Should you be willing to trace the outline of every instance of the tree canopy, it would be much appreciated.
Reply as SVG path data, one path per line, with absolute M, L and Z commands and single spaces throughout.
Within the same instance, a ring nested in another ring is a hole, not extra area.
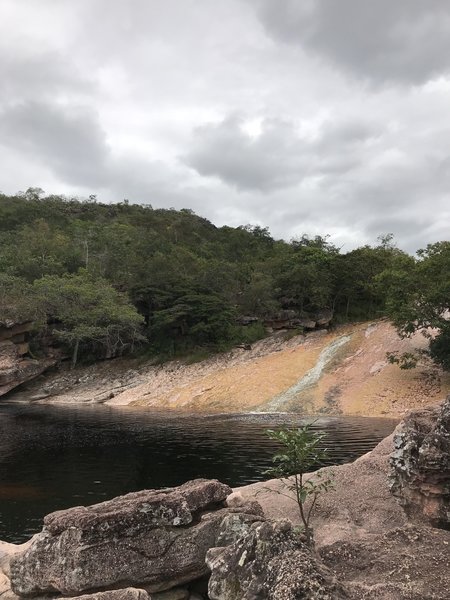
M 386 310 L 401 335 L 407 337 L 419 331 L 429 338 L 429 346 L 428 353 L 432 359 L 446 370 L 450 370 L 450 242 L 445 241 L 431 244 L 417 252 L 418 259 L 402 256 L 394 265 L 379 276 L 379 280 L 386 291 Z M 397 360 L 404 367 L 414 366 L 418 357 L 406 355 Z
M 133 348 L 136 343 L 144 339 L 140 332 L 143 319 L 125 295 L 117 290 L 104 279 L 90 276 L 87 272 L 82 271 L 77 274 L 66 274 L 62 276 L 47 275 L 33 282 L 38 301 L 47 318 L 46 321 L 53 335 L 72 350 L 72 365 L 76 364 L 80 347 L 94 355 L 99 354 L 106 357 L 115 356 Z M 100 348 L 100 353 L 96 352 Z
M 335 322 L 372 319 L 389 314 L 401 332 L 407 333 L 421 327 L 436 327 L 442 335 L 431 342 L 433 357 L 443 355 L 450 333 L 445 316 L 449 301 L 449 241 L 431 245 L 414 258 L 396 248 L 390 235 L 381 237 L 377 245 L 360 247 L 345 253 L 331 243 L 326 235 L 312 238 L 305 235 L 289 242 L 272 238 L 267 228 L 256 225 L 218 227 L 189 210 L 159 209 L 127 202 L 104 205 L 92 197 L 86 200 L 45 194 L 37 187 L 13 196 L 0 195 L 0 321 L 8 317 L 33 319 L 37 323 L 38 333 L 51 331 L 71 351 L 73 358 L 103 357 L 131 350 L 138 342 L 150 353 L 170 356 L 193 349 L 221 350 L 241 342 L 251 342 L 265 334 L 261 323 L 288 309 L 299 316 L 311 316 L 324 309 L 333 310 Z M 257 325 L 240 325 L 247 316 L 260 319 Z

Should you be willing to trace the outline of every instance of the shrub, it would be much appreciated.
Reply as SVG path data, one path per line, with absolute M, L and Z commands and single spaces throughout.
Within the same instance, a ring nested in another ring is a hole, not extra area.
M 289 497 L 294 499 L 298 506 L 301 520 L 308 543 L 312 543 L 313 531 L 310 524 L 317 500 L 320 495 L 332 488 L 332 481 L 330 477 L 325 477 L 319 472 L 313 477 L 305 478 L 305 474 L 315 469 L 328 455 L 327 450 L 320 447 L 325 434 L 314 431 L 311 423 L 294 430 L 286 428 L 278 430 L 268 430 L 267 433 L 270 438 L 278 442 L 281 446 L 281 451 L 274 455 L 272 459 L 274 467 L 264 472 L 270 477 L 281 479 L 291 494 Z

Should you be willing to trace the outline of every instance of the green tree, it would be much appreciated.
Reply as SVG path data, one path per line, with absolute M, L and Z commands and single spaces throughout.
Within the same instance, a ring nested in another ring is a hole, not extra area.
M 418 261 L 404 258 L 380 276 L 380 283 L 387 288 L 387 313 L 402 337 L 409 337 L 419 331 L 429 339 L 428 354 L 434 361 L 445 369 L 450 371 L 450 241 L 429 244 L 426 248 L 418 251 Z M 405 368 L 414 366 L 416 361 L 412 355 L 404 355 L 399 358 L 395 356 L 391 357 L 392 362 L 398 362 Z
M 45 275 L 61 275 L 73 267 L 77 268 L 79 264 L 69 237 L 65 232 L 53 227 L 45 219 L 37 219 L 32 224 L 23 226 L 15 236 L 16 244 L 9 246 L 10 256 L 10 264 L 14 273 L 23 276 L 30 282 Z M 73 264 L 75 257 L 75 266 Z
M 6 322 L 10 321 L 17 322 L 38 320 L 42 316 L 40 303 L 39 303 L 32 285 L 22 278 L 12 276 L 5 273 L 0 273 L 0 322 Z
M 222 349 L 223 345 L 232 340 L 233 334 L 233 326 L 236 316 L 235 312 L 229 304 L 218 296 L 200 291 L 191 291 L 180 296 L 174 300 L 165 308 L 155 311 L 151 322 L 150 335 L 160 350 L 167 351 L 171 354 L 197 346 L 203 346 L 218 350 Z
M 284 307 L 297 309 L 301 313 L 313 312 L 325 308 L 330 308 L 331 304 L 333 287 L 333 266 L 337 250 L 331 245 L 327 244 L 326 239 L 318 237 L 311 240 L 304 236 L 301 240 L 293 241 L 288 253 L 282 251 L 272 264 L 274 282 L 277 289 L 280 302 Z
M 115 356 L 133 348 L 136 343 L 144 339 L 140 332 L 143 320 L 124 294 L 117 291 L 104 279 L 92 277 L 84 271 L 76 275 L 47 276 L 34 282 L 34 287 L 40 298 L 53 334 L 72 350 L 72 366 L 76 365 L 81 350 L 105 357 Z
M 308 424 L 300 428 L 294 429 L 267 430 L 268 437 L 279 443 L 281 447 L 281 451 L 273 456 L 274 466 L 263 473 L 269 477 L 281 479 L 291 495 L 287 496 L 294 499 L 298 506 L 300 516 L 308 542 L 312 543 L 313 535 L 311 520 L 318 497 L 332 488 L 332 481 L 330 477 L 325 477 L 319 472 L 307 478 L 304 476 L 315 469 L 321 462 L 327 458 L 327 451 L 321 447 L 325 434 L 314 431 L 312 424 Z

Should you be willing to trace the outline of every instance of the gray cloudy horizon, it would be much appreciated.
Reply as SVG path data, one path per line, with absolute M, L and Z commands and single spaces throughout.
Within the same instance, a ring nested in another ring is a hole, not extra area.
M 450 215 L 450 5 L 447 0 L 338 0 L 126 0 L 0 0 L 0 192 L 11 194 L 29 187 L 41 187 L 47 192 L 85 197 L 95 193 L 101 202 L 131 201 L 160 207 L 189 208 L 218 225 L 267 225 L 274 237 L 289 239 L 303 235 L 330 235 L 330 241 L 346 249 L 376 241 L 377 236 L 392 232 L 399 246 L 411 252 L 432 242 L 448 238 Z

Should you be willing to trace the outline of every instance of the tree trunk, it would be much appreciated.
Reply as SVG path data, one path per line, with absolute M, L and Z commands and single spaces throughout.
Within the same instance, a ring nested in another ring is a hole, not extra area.
M 75 343 L 75 344 L 72 356 L 72 367 L 73 369 L 76 365 L 78 356 L 79 344 L 79 339 L 77 339 Z

